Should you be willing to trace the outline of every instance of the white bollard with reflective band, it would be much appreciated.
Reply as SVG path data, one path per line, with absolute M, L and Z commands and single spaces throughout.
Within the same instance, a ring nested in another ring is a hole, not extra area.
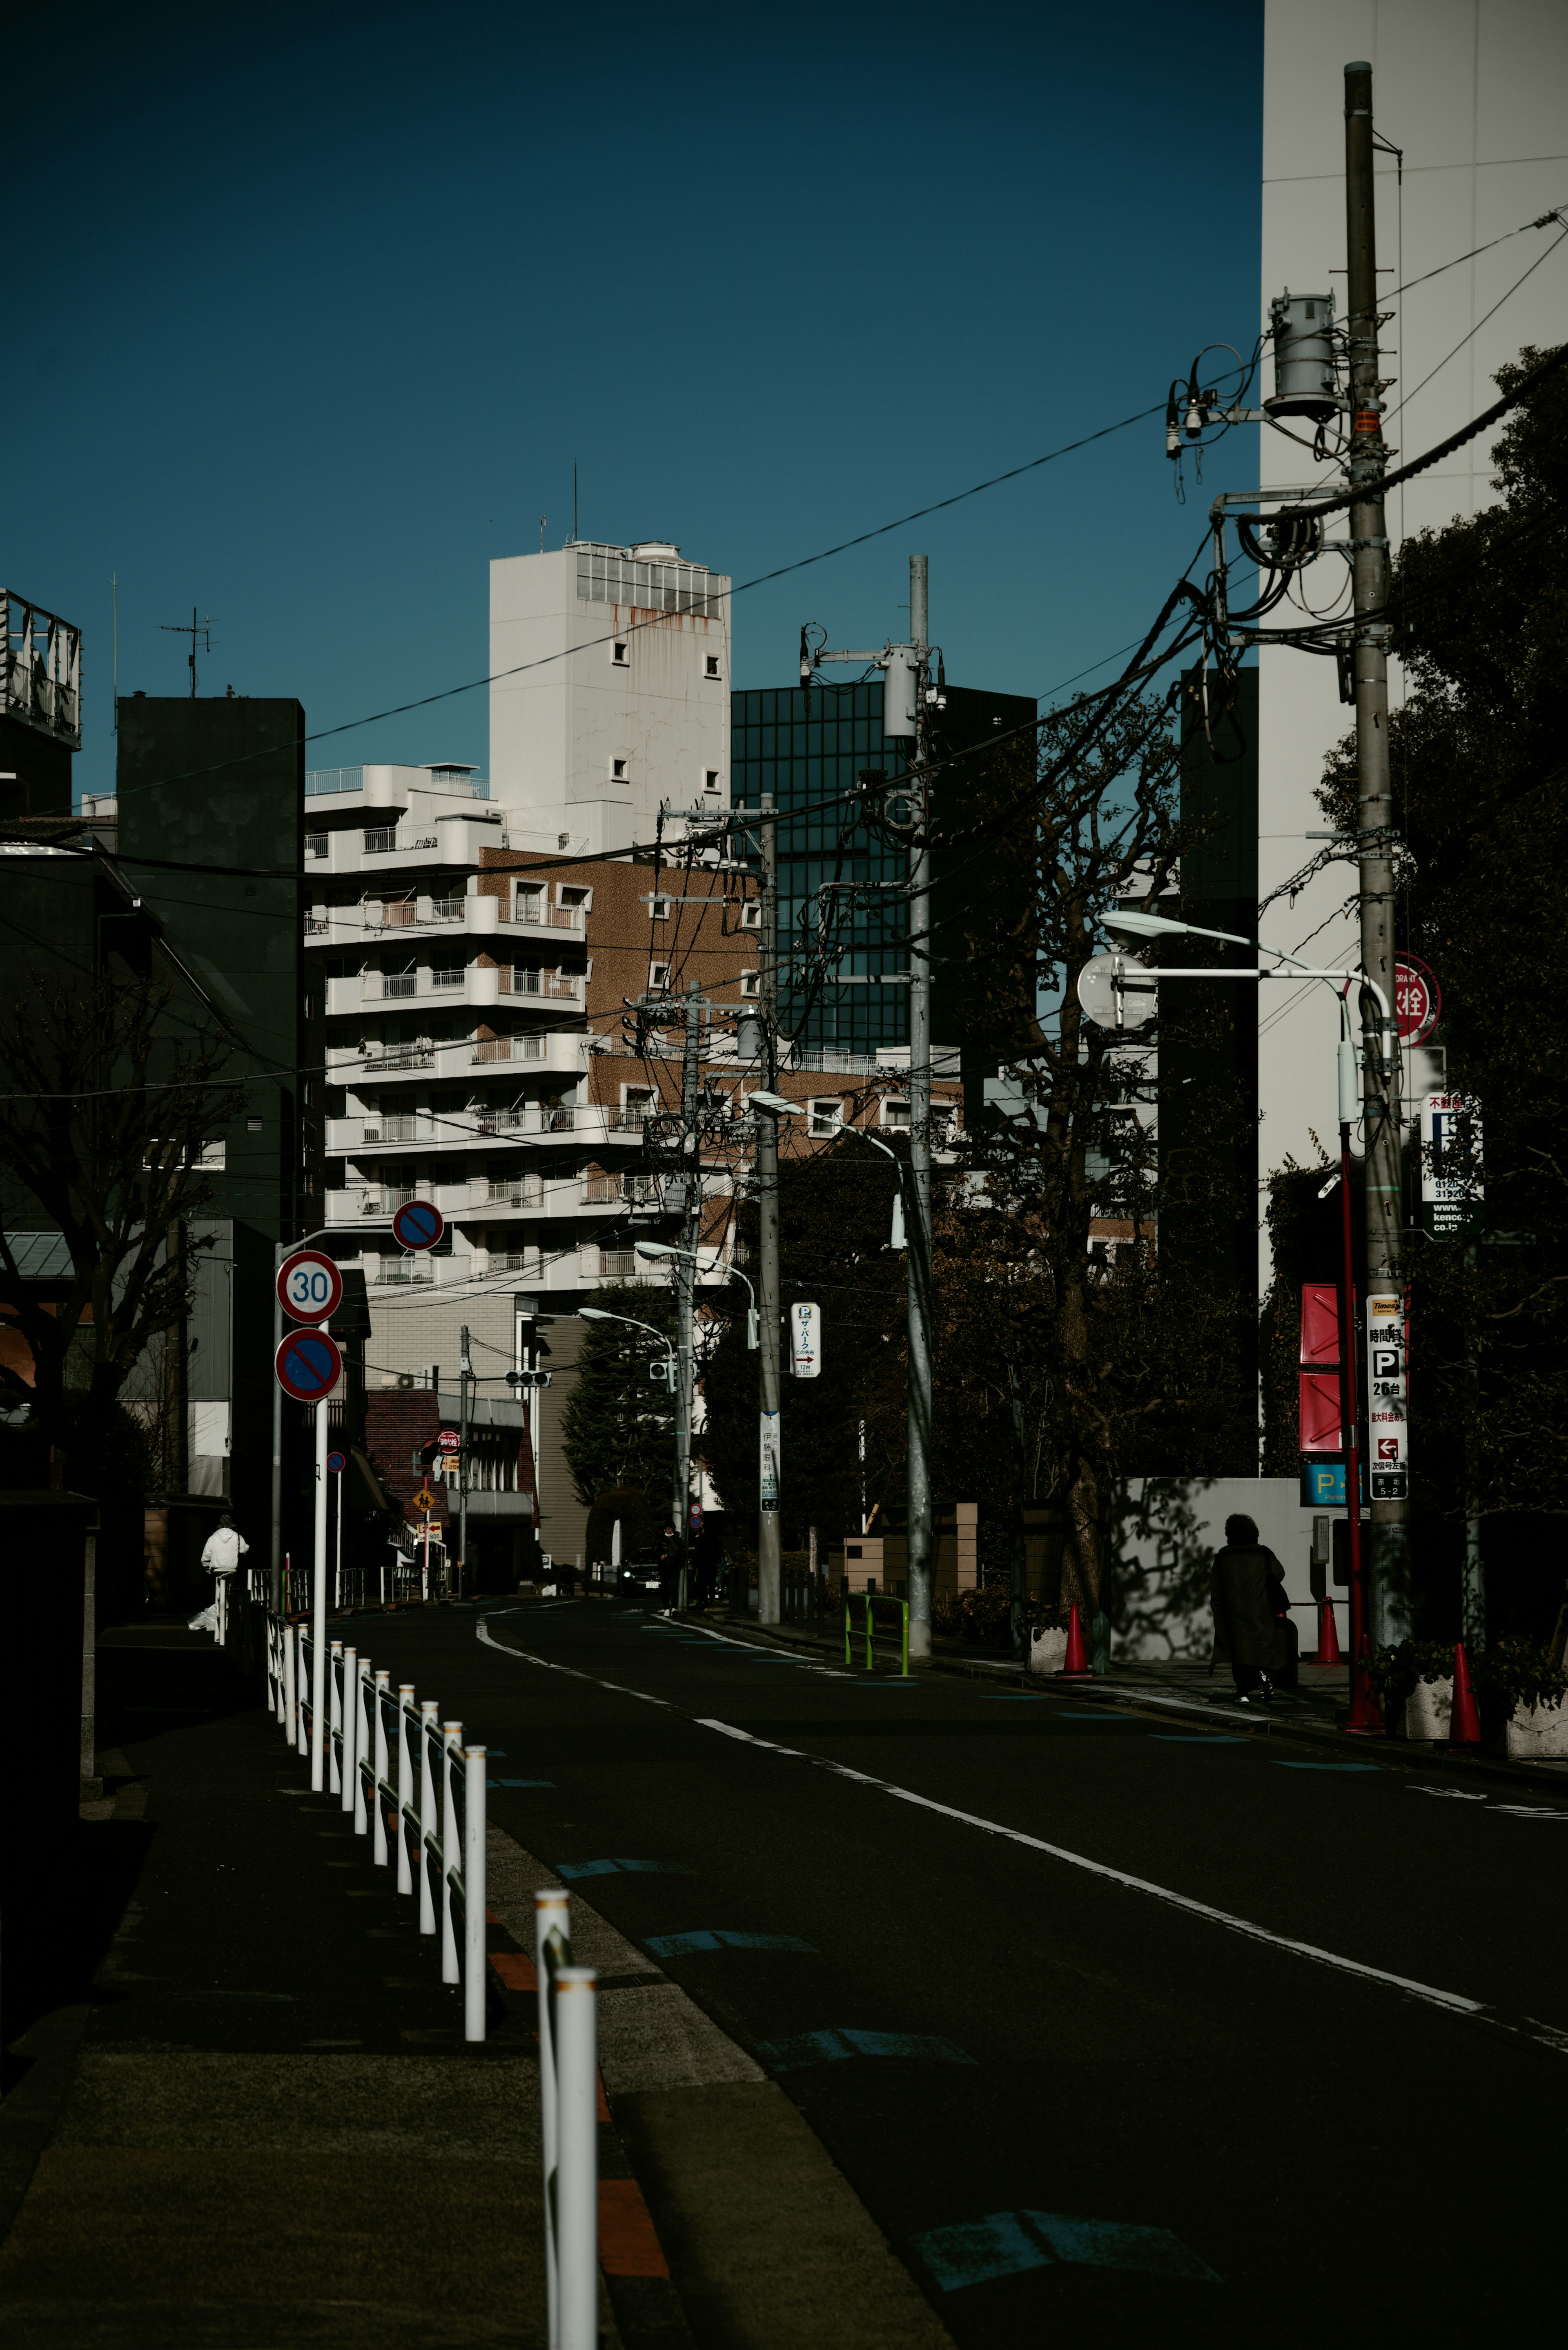
M 308 1756 L 309 1746 L 307 1722 L 308 1706 L 306 1692 L 309 1687 L 308 1668 L 308 1637 L 306 1626 L 303 1622 L 289 1634 L 296 1651 L 296 1714 L 297 1752 L 303 1756 Z
M 385 1707 L 389 1696 L 389 1671 L 382 1668 L 375 1673 L 373 1689 L 368 1691 L 368 1701 L 373 1716 L 372 1743 L 373 1774 L 370 1792 L 374 1830 L 373 1861 L 376 1866 L 387 1866 L 389 1858 L 386 1826 L 385 1789 L 389 1777 L 389 1760 L 386 1730 Z
M 597 2350 L 598 2319 L 596 1970 L 567 1965 L 556 1975 L 556 2057 L 557 2079 L 558 2149 L 556 2177 L 559 2350 Z
M 355 1835 L 369 1835 L 369 1819 L 365 1802 L 364 1765 L 370 1759 L 369 1727 L 367 1706 L 372 1667 L 369 1659 L 357 1659 L 355 1677 L 350 1695 L 354 1726 L 353 1824 Z
M 557 2080 L 554 2038 L 554 2002 L 551 1994 L 552 1969 L 571 1962 L 569 1897 L 564 1888 L 553 1887 L 535 1892 L 538 2038 L 539 2042 L 545 2234 L 548 2338 L 553 2349 L 558 2343 L 559 2330 L 555 2181 L 558 2157 Z
M 419 1733 L 421 1742 L 420 1857 L 420 1934 L 434 1936 L 437 1928 L 431 1872 L 436 1864 L 431 1840 L 436 1837 L 439 1820 L 437 1771 L 440 1740 L 437 1700 L 421 1700 Z
M 487 1749 L 472 1746 L 464 1752 L 463 1887 L 464 1891 L 464 2038 L 469 2043 L 484 2041 L 487 1995 L 486 1879 L 486 1789 Z
M 285 1624 L 279 1632 L 282 1669 L 282 1722 L 287 1742 L 293 1744 L 296 1734 L 296 1658 L 291 1628 Z

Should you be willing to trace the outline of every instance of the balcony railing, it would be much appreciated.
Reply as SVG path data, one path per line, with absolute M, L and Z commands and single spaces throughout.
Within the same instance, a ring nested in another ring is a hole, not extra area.
M 391 1261 L 383 1260 L 375 1285 L 429 1285 L 433 1284 L 435 1277 L 433 1265 L 424 1259 L 405 1260 L 396 1259 Z
M 433 1066 L 434 1055 L 431 1045 L 426 1041 L 416 1045 L 387 1046 L 378 1052 L 367 1045 L 363 1054 L 364 1066 L 377 1070 L 407 1070 L 426 1068 Z
M 649 1113 L 641 1107 L 623 1107 L 613 1110 L 607 1120 L 608 1130 L 618 1133 L 642 1133 Z
M 599 1255 L 599 1273 L 602 1279 L 620 1281 L 631 1281 L 646 1271 L 633 1251 L 600 1251 Z
M 385 1186 L 366 1191 L 359 1199 L 359 1213 L 366 1215 L 384 1216 L 391 1214 L 400 1207 L 413 1200 L 418 1195 L 412 1187 Z
M 474 1130 L 480 1136 L 522 1132 L 537 1128 L 537 1116 L 534 1108 L 496 1108 L 470 1106 L 465 1115 L 472 1119 Z
M 383 1117 L 378 1119 L 368 1119 L 364 1125 L 361 1139 L 366 1144 L 408 1143 L 416 1139 L 418 1120 L 412 1116 Z
M 652 1203 L 657 1198 L 656 1179 L 644 1175 L 597 1175 L 585 1177 L 581 1188 L 581 1203 L 586 1206 L 615 1204 L 640 1205 Z
M 540 1252 L 536 1247 L 530 1249 L 489 1251 L 489 1270 L 493 1273 L 527 1273 L 537 1274 L 540 1268 Z
M 399 973 L 383 973 L 381 995 L 384 999 L 400 1000 L 411 998 L 416 994 L 418 973 L 412 972 Z
M 537 1177 L 513 1181 L 492 1180 L 488 1183 L 487 1199 L 489 1204 L 510 1206 L 515 1208 L 537 1208 L 543 1204 L 543 1186 Z
M 462 992 L 464 986 L 466 974 L 462 966 L 453 967 L 435 967 L 431 972 L 431 989 L 437 992 Z
M 544 900 L 519 896 L 511 913 L 502 912 L 501 920 L 518 925 L 581 932 L 585 926 L 584 910 L 580 908 L 550 905 Z
M 379 854 L 393 852 L 398 845 L 395 827 L 367 827 L 363 833 L 363 851 L 367 854 Z
M 544 1061 L 547 1056 L 547 1038 L 543 1035 L 526 1035 L 515 1036 L 478 1039 L 472 1055 L 473 1064 L 491 1064 L 506 1062 Z
M 580 999 L 582 982 L 578 975 L 548 972 L 513 966 L 501 966 L 498 971 L 498 993 L 508 995 L 539 997 L 553 1000 L 576 1002 Z
M 417 903 L 413 900 L 383 900 L 380 928 L 412 927 L 417 920 Z M 367 844 L 370 837 L 367 834 Z
M 430 920 L 438 923 L 462 923 L 464 919 L 464 910 L 467 901 L 465 897 L 461 896 L 431 900 Z

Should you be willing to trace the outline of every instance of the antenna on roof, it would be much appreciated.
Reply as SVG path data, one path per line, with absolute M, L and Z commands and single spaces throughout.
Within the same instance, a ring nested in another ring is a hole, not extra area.
M 198 638 L 202 639 L 202 650 L 210 652 L 210 626 L 212 616 L 208 615 L 204 620 L 198 621 L 196 608 L 192 608 L 192 620 L 191 624 L 160 624 L 164 632 L 191 634 L 192 640 L 192 650 L 187 658 L 191 672 L 191 697 L 195 700 L 197 684 L 196 654 Z

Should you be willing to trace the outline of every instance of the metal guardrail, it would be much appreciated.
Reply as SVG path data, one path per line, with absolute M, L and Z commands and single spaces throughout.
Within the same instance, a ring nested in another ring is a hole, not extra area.
M 857 1596 L 862 1600 L 864 1607 L 865 1668 L 869 1672 L 875 1670 L 874 1637 L 876 1611 L 878 1607 L 898 1610 L 901 1635 L 901 1677 L 909 1678 L 909 1606 L 908 1601 L 873 1593 L 852 1594 L 846 1591 L 845 1596 L 845 1664 L 852 1667 L 852 1603 Z
M 377 1670 L 352 1647 L 334 1639 L 326 1669 L 327 1790 L 339 1795 L 357 1835 L 371 1835 L 373 1865 L 389 1866 L 395 1843 L 398 1894 L 419 1897 L 419 1933 L 441 1938 L 442 1982 L 463 1985 L 463 2038 L 472 2043 L 485 2039 L 487 1980 L 486 1924 L 486 1748 L 462 1745 L 462 1722 L 439 1722 L 437 1700 L 417 1700 L 414 1684 L 400 1685 L 394 1698 L 387 1669 Z M 290 1745 L 307 1760 L 314 1729 L 311 1627 L 269 1616 L 267 1637 L 269 1701 Z M 462 1957 L 453 1916 L 454 1901 L 462 1913 Z M 396 1783 L 391 1778 L 392 1746 L 396 1747 Z

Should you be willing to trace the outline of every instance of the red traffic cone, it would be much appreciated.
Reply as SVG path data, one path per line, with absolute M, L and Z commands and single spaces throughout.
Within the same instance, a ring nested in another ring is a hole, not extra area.
M 1091 1677 L 1091 1667 L 1084 1638 L 1077 1606 L 1075 1602 L 1071 1607 L 1068 1634 L 1064 1663 L 1056 1677 Z
M 1478 1746 L 1481 1740 L 1481 1729 L 1479 1711 L 1472 1688 L 1463 1645 L 1456 1645 L 1449 1745 L 1454 1746 Z
M 1321 1603 L 1319 1639 L 1316 1661 L 1320 1666 L 1331 1666 L 1342 1664 L 1344 1660 L 1339 1644 L 1333 1600 L 1325 1596 Z
M 1366 1668 L 1370 1657 L 1369 1638 L 1363 1632 L 1360 1642 L 1357 1659 L 1351 1675 L 1351 1710 L 1345 1727 L 1347 1732 L 1365 1734 L 1386 1734 L 1386 1726 L 1378 1702 L 1371 1689 Z

